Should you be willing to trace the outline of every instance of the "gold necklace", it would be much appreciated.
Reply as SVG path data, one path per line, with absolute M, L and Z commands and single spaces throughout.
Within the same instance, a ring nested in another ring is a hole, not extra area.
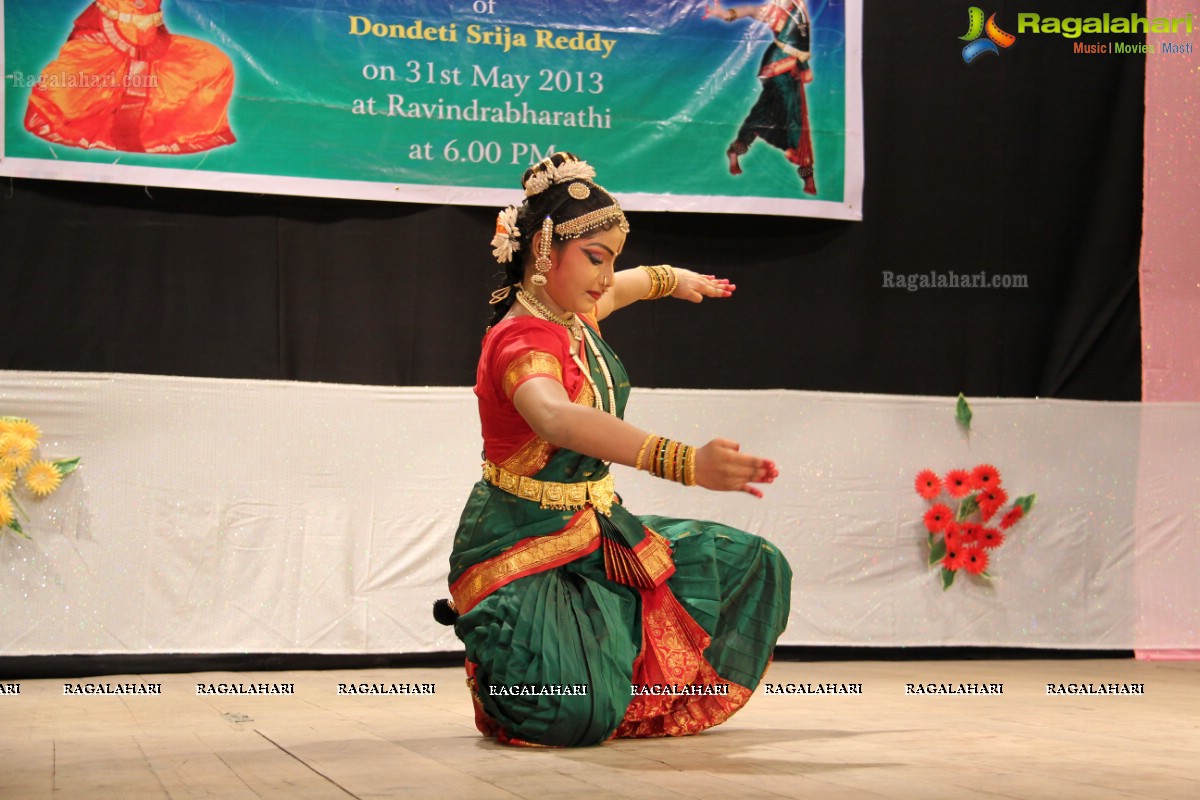
M 614 383 L 606 361 L 601 354 L 590 333 L 573 312 L 566 317 L 559 317 L 533 295 L 522 288 L 517 293 L 516 299 L 525 309 L 538 318 L 567 327 L 576 341 L 585 341 L 600 367 L 606 386 L 609 407 L 605 409 L 602 397 L 590 370 L 580 357 L 575 347 L 570 347 L 571 357 L 592 390 L 594 407 L 616 416 L 615 393 Z
M 569 312 L 567 316 L 561 317 L 552 312 L 547 306 L 523 288 L 519 288 L 516 299 L 525 309 L 538 318 L 558 324 L 568 329 L 576 341 L 580 341 L 582 337 L 581 324 L 575 314 Z

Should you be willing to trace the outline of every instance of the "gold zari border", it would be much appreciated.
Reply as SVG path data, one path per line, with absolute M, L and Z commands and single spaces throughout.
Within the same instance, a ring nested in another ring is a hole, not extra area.
M 657 584 L 662 576 L 673 572 L 675 566 L 669 542 L 665 537 L 646 527 L 648 538 L 645 546 L 641 548 L 635 548 L 635 552 L 653 581 Z
M 506 396 L 511 398 L 518 383 L 527 376 L 542 375 L 555 378 L 562 383 L 563 375 L 561 362 L 552 354 L 542 351 L 533 350 L 528 352 L 511 362 L 504 374 L 502 382 L 502 388 Z
M 518 543 L 501 554 L 470 568 L 449 588 L 458 614 L 465 614 L 487 595 L 516 578 L 535 573 L 545 568 L 567 562 L 574 556 L 584 553 L 598 545 L 600 530 L 594 511 L 578 514 L 572 524 L 560 532 L 531 538 Z

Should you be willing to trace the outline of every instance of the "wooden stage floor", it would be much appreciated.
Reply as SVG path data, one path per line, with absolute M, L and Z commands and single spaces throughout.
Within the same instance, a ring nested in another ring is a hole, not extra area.
M 724 725 L 697 736 L 675 739 L 614 741 L 584 749 L 522 749 L 499 746 L 476 733 L 461 668 L 121 676 L 65 680 L 23 680 L 0 687 L 0 798 L 228 798 L 470 798 L 655 798 L 956 798 L 1200 798 L 1200 663 L 1116 660 L 774 663 L 765 682 L 807 688 L 861 684 L 861 694 L 767 694 L 761 686 L 747 707 Z M 199 694 L 197 684 L 295 684 L 293 695 Z M 434 694 L 339 695 L 339 684 L 434 684 Z M 1047 694 L 1047 684 L 1075 684 L 1144 686 L 1144 694 Z M 960 684 L 1002 684 L 1002 694 L 913 694 L 907 684 L 958 689 Z M 65 694 L 85 684 L 161 686 L 161 694 Z

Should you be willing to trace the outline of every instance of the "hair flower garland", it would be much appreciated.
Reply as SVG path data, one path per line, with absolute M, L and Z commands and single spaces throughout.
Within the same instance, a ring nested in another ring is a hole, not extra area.
M 26 419 L 15 417 L 0 417 L 0 533 L 7 528 L 26 538 L 30 538 L 24 531 L 18 519 L 18 514 L 28 518 L 14 494 L 21 486 L 39 500 L 56 491 L 65 477 L 75 470 L 80 462 L 80 458 L 53 460 L 32 460 L 42 433 L 37 425 Z
M 596 177 L 596 170 L 585 161 L 580 160 L 565 162 L 556 169 L 557 175 L 556 182 L 565 182 L 575 180 L 591 181 Z
M 544 191 L 555 182 L 556 169 L 552 164 L 548 164 L 546 168 L 530 176 L 525 185 L 525 193 L 527 197 L 532 197 L 537 195 Z
M 520 249 L 520 233 L 517 223 L 518 209 L 514 206 L 509 206 L 499 212 L 496 223 L 495 234 L 491 242 L 493 249 L 493 255 L 499 263 L 506 263 L 512 261 L 514 253 Z
M 557 166 L 550 160 L 546 159 L 538 166 L 542 167 L 531 175 L 525 183 L 525 193 L 527 197 L 534 197 L 555 184 L 576 180 L 583 180 L 590 181 L 596 177 L 595 169 L 584 160 L 568 160 Z

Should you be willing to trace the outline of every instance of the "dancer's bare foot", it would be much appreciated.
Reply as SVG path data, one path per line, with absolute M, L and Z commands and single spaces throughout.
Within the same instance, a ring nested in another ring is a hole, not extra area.
M 729 170 L 730 174 L 735 176 L 743 173 L 739 162 L 738 153 L 732 148 L 726 151 L 729 162 Z

